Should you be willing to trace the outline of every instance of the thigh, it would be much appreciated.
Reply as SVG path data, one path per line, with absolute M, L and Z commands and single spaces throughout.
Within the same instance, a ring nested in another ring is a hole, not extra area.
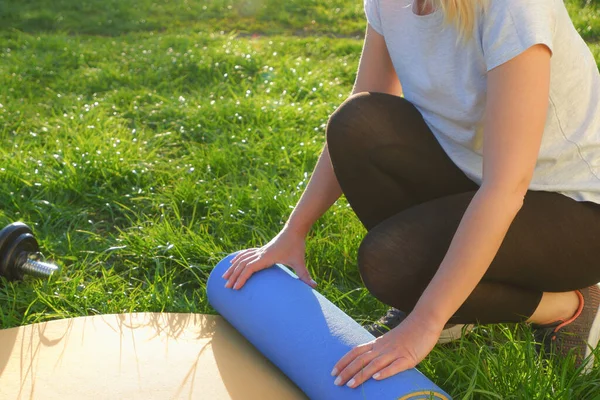
M 403 98 L 382 93 L 362 93 L 350 97 L 332 115 L 327 126 L 327 143 L 332 165 L 338 181 L 349 203 L 365 227 L 370 229 L 382 221 L 407 208 L 440 197 L 476 189 L 477 185 L 466 176 L 448 157 L 414 105 Z
M 496 282 L 538 291 L 557 292 L 573 290 L 589 286 L 600 281 L 600 204 L 578 202 L 558 193 L 529 191 L 496 256 L 483 277 L 483 281 Z M 421 294 L 435 274 L 447 251 L 464 213 L 475 193 L 473 191 L 436 199 L 407 209 L 380 223 L 367 234 L 359 250 L 359 266 L 366 287 L 385 302 L 390 296 L 405 296 L 413 299 Z
M 522 207 L 512 224 L 499 250 L 488 271 L 486 278 L 528 287 L 532 289 L 548 292 L 558 292 L 569 291 L 590 286 L 600 281 L 600 204 L 588 202 L 579 202 L 559 193 L 539 191 L 528 191 Z

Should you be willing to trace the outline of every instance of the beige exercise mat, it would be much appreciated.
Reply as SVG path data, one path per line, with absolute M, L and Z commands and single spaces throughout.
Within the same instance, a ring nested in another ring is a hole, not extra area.
M 53 321 L 4 330 L 0 330 L 0 399 L 86 400 L 105 399 L 134 399 L 279 400 L 308 399 L 305 395 L 281 372 L 220 316 L 196 314 L 139 313 L 85 317 Z

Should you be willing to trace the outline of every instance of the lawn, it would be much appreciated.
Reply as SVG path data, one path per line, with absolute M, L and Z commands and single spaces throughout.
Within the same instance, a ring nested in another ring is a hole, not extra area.
M 0 282 L 0 327 L 6 328 L 54 319 L 97 314 L 149 311 L 215 313 L 204 296 L 206 279 L 214 265 L 227 254 L 242 248 L 264 244 L 278 232 L 305 186 L 322 147 L 327 117 L 350 93 L 359 57 L 365 22 L 360 1 L 330 0 L 173 0 L 169 1 L 95 0 L 4 0 L 0 5 L 0 187 L 0 227 L 19 219 L 32 226 L 46 256 L 61 266 L 63 272 L 49 281 Z M 534 353 L 530 331 L 522 325 L 480 326 L 464 340 L 437 348 L 418 368 L 457 399 L 600 399 L 600 366 L 584 378 L 559 360 L 549 364 Z M 307 244 L 307 263 L 321 293 L 362 324 L 375 320 L 387 309 L 363 288 L 356 266 L 356 250 L 365 232 L 343 198 L 315 224 Z M 595 2 L 567 0 L 574 23 L 600 62 L 600 6 Z

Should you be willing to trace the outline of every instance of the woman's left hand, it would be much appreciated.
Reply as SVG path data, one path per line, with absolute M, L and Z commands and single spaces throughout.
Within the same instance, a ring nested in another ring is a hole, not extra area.
M 340 386 L 347 383 L 348 387 L 355 388 L 372 377 L 378 381 L 414 367 L 428 355 L 437 342 L 443 329 L 443 324 L 434 324 L 409 314 L 398 326 L 370 342 L 357 346 L 341 358 L 334 367 L 331 375 L 337 375 L 335 384 Z

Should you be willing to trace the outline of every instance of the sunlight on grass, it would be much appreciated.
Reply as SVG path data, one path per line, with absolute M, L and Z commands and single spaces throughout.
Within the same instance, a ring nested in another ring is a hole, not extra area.
M 323 144 L 327 118 L 351 91 L 361 47 L 360 39 L 330 38 L 326 35 L 360 35 L 365 28 L 361 2 L 263 0 L 259 1 L 94 1 L 18 2 L 11 0 L 0 5 L 0 136 L 0 157 L 7 161 L 0 166 L 0 227 L 19 219 L 32 225 L 45 255 L 63 267 L 62 273 L 50 280 L 0 284 L 0 326 L 4 328 L 59 318 L 136 311 L 215 313 L 205 300 L 206 277 L 222 256 L 242 248 L 264 244 L 278 232 L 306 184 Z M 480 327 L 456 343 L 438 347 L 418 368 L 458 399 L 598 399 L 600 368 L 584 378 L 563 361 L 548 362 L 535 353 L 531 333 L 526 326 L 502 325 Z M 315 225 L 307 244 L 308 268 L 319 285 L 317 289 L 360 323 L 375 321 L 387 309 L 364 289 L 356 267 L 356 250 L 365 232 L 343 198 Z M 575 24 L 600 62 L 600 31 L 598 6 L 572 0 L 567 2 Z M 235 35 L 231 30 L 262 35 Z

